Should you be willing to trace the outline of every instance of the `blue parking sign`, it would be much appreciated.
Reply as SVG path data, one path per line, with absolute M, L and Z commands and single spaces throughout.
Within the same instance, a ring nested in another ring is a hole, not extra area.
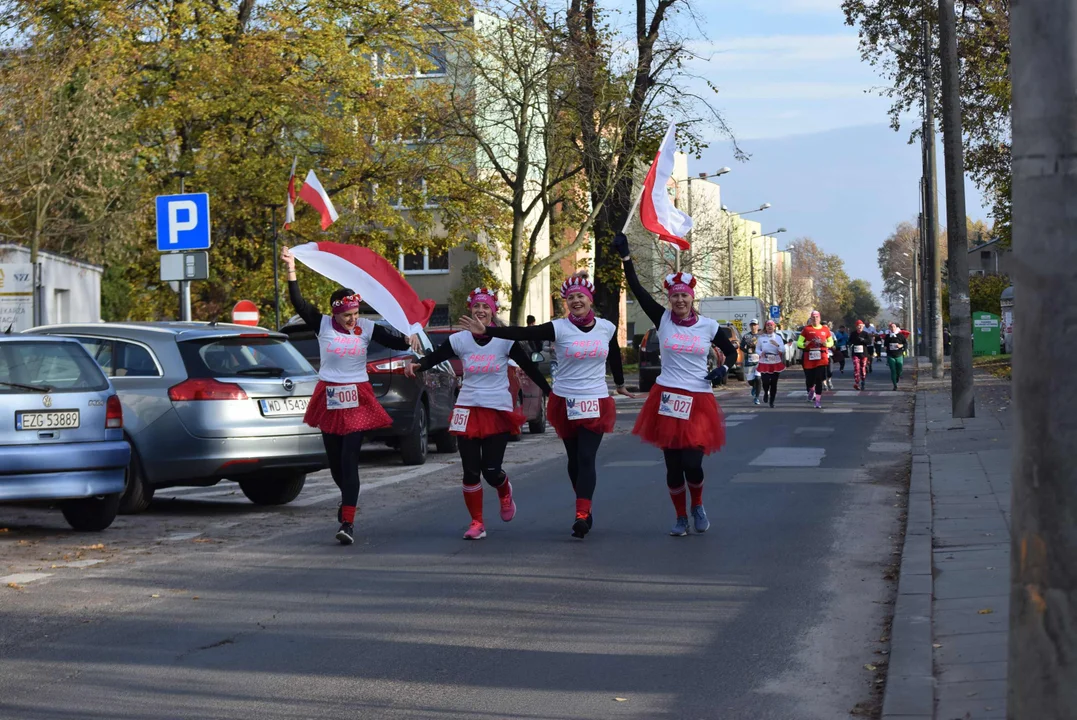
M 210 249 L 210 222 L 208 194 L 204 193 L 156 196 L 157 249 L 163 252 L 174 251 L 201 250 Z
M 775 320 L 780 319 L 781 315 L 780 306 L 776 305 L 771 305 L 769 308 L 769 313 L 771 318 Z

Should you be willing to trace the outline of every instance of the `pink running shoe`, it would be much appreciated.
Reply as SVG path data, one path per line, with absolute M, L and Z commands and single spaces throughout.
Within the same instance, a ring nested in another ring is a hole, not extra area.
M 812 388 L 808 390 L 808 398 L 809 402 L 813 402 L 816 401 L 816 395 L 814 389 L 815 388 Z
M 816 396 L 814 400 L 814 406 L 817 410 L 821 408 L 821 398 L 817 396 Z
M 485 538 L 486 534 L 483 522 L 472 521 L 468 529 L 463 535 L 463 539 L 473 540 L 477 540 Z
M 516 505 L 513 498 L 511 485 L 506 479 L 507 491 L 504 496 L 499 496 L 500 504 L 500 514 L 501 518 L 504 522 L 508 522 L 513 519 L 516 513 Z

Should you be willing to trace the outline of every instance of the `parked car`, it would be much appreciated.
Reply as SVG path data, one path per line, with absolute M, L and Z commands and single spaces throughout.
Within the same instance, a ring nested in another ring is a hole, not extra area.
M 124 411 L 126 436 L 132 446 L 128 484 L 119 509 L 130 514 L 146 509 L 157 489 L 176 486 L 212 486 L 223 480 L 236 481 L 246 497 L 260 506 L 290 503 L 301 493 L 306 475 L 328 466 L 319 433 L 301 420 L 317 379 L 312 366 L 287 342 L 287 336 L 261 328 L 215 323 L 148 322 L 52 325 L 27 331 L 36 335 L 65 336 L 79 340 L 113 382 Z
M 661 365 L 660 348 L 657 329 L 652 327 L 644 335 L 639 348 L 639 390 L 645 392 L 652 388 L 661 372 Z M 732 325 L 720 325 L 719 327 L 727 336 L 737 349 L 737 363 L 729 373 L 743 380 L 745 376 L 743 367 L 744 353 L 739 347 L 739 334 Z M 713 370 L 716 364 L 716 357 L 712 353 L 708 355 L 707 363 L 708 371 Z
M 790 330 L 782 330 L 778 332 L 785 342 L 784 363 L 787 367 L 795 364 L 797 357 L 797 350 L 796 343 L 798 334 Z
M 459 387 L 456 374 L 449 363 L 442 363 L 414 378 L 404 376 L 404 367 L 417 357 L 411 350 L 396 351 L 371 340 L 368 350 L 367 372 L 375 395 L 393 421 L 392 427 L 367 433 L 369 438 L 383 441 L 400 451 L 404 465 L 420 465 L 426 462 L 429 440 L 434 441 L 437 452 L 452 453 L 457 451 L 456 437 L 448 432 L 448 425 Z M 319 349 L 315 331 L 311 329 L 299 318 L 294 318 L 280 330 L 316 369 L 320 364 Z M 424 353 L 432 352 L 433 346 L 428 336 L 422 331 L 418 332 Z M 379 319 L 378 323 L 388 325 Z
M 111 383 L 86 350 L 75 340 L 19 335 L 0 335 L 0 501 L 57 500 L 64 518 L 77 531 L 100 531 L 112 524 L 124 492 L 131 449 L 124 437 L 122 405 Z

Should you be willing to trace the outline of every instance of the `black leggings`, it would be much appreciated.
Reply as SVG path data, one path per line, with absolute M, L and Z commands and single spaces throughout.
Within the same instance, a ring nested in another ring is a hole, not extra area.
M 361 431 L 339 436 L 322 432 L 323 443 L 328 457 L 331 474 L 335 483 L 341 491 L 342 504 L 347 507 L 356 507 L 360 491 L 359 466 L 360 453 L 365 433 Z
M 814 388 L 816 394 L 821 395 L 823 391 L 823 383 L 827 376 L 828 366 L 823 365 L 812 369 L 804 368 L 806 387 L 809 391 Z
M 568 458 L 568 473 L 577 498 L 581 499 L 592 500 L 597 482 L 596 460 L 599 447 L 603 438 L 603 434 L 581 429 L 575 438 L 563 440 Z
M 764 395 L 772 399 L 776 397 L 776 390 L 780 373 L 766 373 L 761 374 L 762 386 Z
M 697 485 L 703 482 L 704 476 L 702 465 L 704 455 L 702 449 L 663 449 L 667 473 L 667 486 L 673 490 L 683 487 L 686 482 Z
M 468 486 L 479 485 L 483 477 L 493 487 L 500 487 L 505 481 L 506 475 L 501 468 L 510 433 L 502 433 L 482 438 L 470 438 L 458 435 L 458 446 L 463 468 L 463 485 Z

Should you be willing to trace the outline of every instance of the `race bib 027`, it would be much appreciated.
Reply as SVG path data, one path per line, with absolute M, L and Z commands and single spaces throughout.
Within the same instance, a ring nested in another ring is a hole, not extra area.
M 357 387 L 355 384 L 347 385 L 332 386 L 326 388 L 326 406 L 327 410 L 339 410 L 357 408 L 359 403 Z
M 567 419 L 571 421 L 598 418 L 600 415 L 600 400 L 596 399 L 590 399 L 568 398 L 566 401 L 566 411 Z
M 684 420 L 688 420 L 691 414 L 691 410 L 694 398 L 691 396 L 665 392 L 661 394 L 658 414 L 668 417 Z
M 450 431 L 464 433 L 467 429 L 470 413 L 470 409 L 456 407 L 453 411 L 450 422 Z

